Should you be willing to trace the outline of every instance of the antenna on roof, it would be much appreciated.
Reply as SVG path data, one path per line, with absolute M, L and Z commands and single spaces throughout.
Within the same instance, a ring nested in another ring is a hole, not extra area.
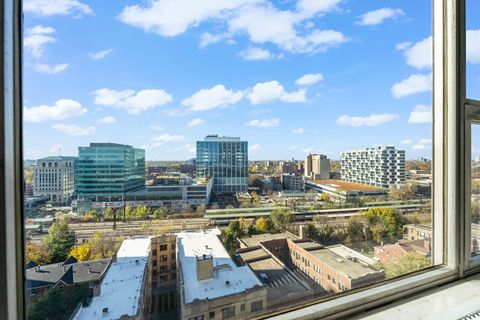
M 61 146 L 59 143 L 58 147 L 58 151 L 60 157 L 61 155 Z

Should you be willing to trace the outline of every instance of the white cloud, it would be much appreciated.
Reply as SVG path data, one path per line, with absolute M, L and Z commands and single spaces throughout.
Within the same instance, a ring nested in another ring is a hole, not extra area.
M 149 126 L 149 129 L 155 131 L 163 131 L 164 129 L 164 127 L 157 125 L 153 125 Z
M 116 122 L 116 118 L 112 116 L 107 116 L 103 118 L 102 118 L 97 121 L 98 124 L 110 124 Z
M 400 9 L 394 9 L 386 7 L 376 10 L 368 12 L 362 15 L 359 20 L 356 21 L 356 24 L 361 25 L 376 25 L 380 24 L 384 22 L 388 19 L 395 19 L 400 17 L 404 15 L 404 12 Z
M 57 41 L 57 39 L 50 35 L 56 32 L 53 27 L 45 27 L 41 25 L 38 25 L 34 27 L 26 30 L 25 35 L 23 41 L 24 48 L 27 53 L 31 54 L 34 58 L 38 59 L 42 57 L 44 50 L 45 45 L 53 43 Z
M 244 94 L 242 91 L 235 91 L 228 89 L 227 90 L 223 84 L 219 84 L 209 89 L 202 89 L 200 90 L 190 97 L 183 100 L 181 104 L 188 107 L 193 111 L 204 111 L 235 104 L 243 98 Z
M 95 132 L 95 128 L 90 126 L 91 127 L 82 127 L 75 125 L 55 124 L 50 127 L 62 133 L 73 136 L 80 136 L 89 135 Z
M 273 118 L 271 119 L 257 120 L 257 119 L 249 121 L 250 122 L 246 123 L 247 126 L 262 127 L 264 128 L 277 127 L 280 125 L 280 122 L 278 118 Z
M 187 144 L 183 145 L 172 150 L 177 152 L 180 151 L 188 151 L 190 153 L 195 153 L 196 151 L 196 147 L 194 145 L 190 144 Z
M 162 89 L 149 89 L 136 92 L 133 90 L 128 90 L 118 91 L 104 88 L 95 91 L 92 93 L 95 97 L 94 103 L 98 105 L 116 107 L 125 109 L 129 113 L 134 114 L 138 114 L 149 109 L 164 105 L 172 101 L 172 96 Z
M 407 42 L 401 43 L 396 46 L 397 50 L 404 51 L 404 57 L 405 55 L 407 65 L 420 69 L 428 68 L 429 70 L 432 66 L 432 37 L 428 37 L 414 44 Z
M 294 128 L 296 129 L 292 129 L 292 133 L 295 134 L 303 134 L 305 130 L 303 129 L 305 128 Z
M 417 150 L 425 150 L 429 148 L 432 143 L 432 139 L 428 138 L 423 138 L 425 139 L 420 139 L 416 144 L 412 146 L 412 149 Z
M 301 89 L 297 91 L 291 92 L 286 92 L 284 87 L 277 81 L 269 81 L 271 82 L 258 83 L 253 87 L 252 91 L 248 96 L 248 97 L 253 105 L 275 102 L 276 101 L 280 101 L 288 103 L 301 103 L 307 101 L 306 96 L 306 89 Z
M 401 139 L 400 144 L 404 145 L 408 145 L 412 143 L 413 141 L 410 139 L 405 139 L 403 140 L 402 141 Z
M 74 100 L 66 99 L 57 100 L 53 106 L 41 105 L 28 108 L 24 108 L 24 121 L 29 122 L 36 123 L 49 120 L 64 120 L 66 119 L 80 116 L 86 113 L 87 109 L 83 107 L 80 103 Z
M 341 115 L 337 120 L 338 125 L 355 127 L 368 126 L 372 126 L 370 127 L 376 126 L 390 122 L 395 121 L 400 119 L 399 114 L 390 114 L 373 114 L 372 115 L 363 117 L 357 116 Z
M 146 31 L 153 32 L 165 36 L 176 36 L 182 34 L 190 27 L 194 27 L 199 25 L 203 22 L 212 18 L 219 18 L 224 14 L 231 10 L 236 9 L 252 1 L 250 0 L 211 0 L 207 2 L 194 0 L 151 0 L 142 5 L 134 5 L 125 7 L 119 17 L 122 22 L 137 27 L 141 28 Z
M 185 140 L 185 137 L 181 135 L 173 135 L 166 133 L 152 138 L 152 141 L 159 143 L 173 142 L 177 142 Z
M 416 74 L 412 75 L 406 79 L 405 79 L 400 82 L 393 85 L 391 91 L 392 95 L 396 98 L 399 98 L 418 93 L 430 91 L 432 90 L 432 73 L 428 74 Z
M 256 47 L 252 47 L 242 51 L 239 54 L 241 58 L 248 61 L 269 60 L 274 58 L 276 56 L 266 49 L 264 49 Z
M 250 146 L 249 145 L 249 149 L 248 152 L 252 154 L 255 154 L 264 149 L 257 143 L 258 144 L 254 144 Z
M 306 86 L 315 84 L 323 80 L 324 80 L 324 76 L 322 74 L 318 73 L 316 74 L 306 74 L 300 78 L 295 81 L 295 84 L 303 86 Z
M 196 118 L 194 119 L 193 119 L 189 122 L 187 126 L 189 127 L 193 127 L 201 125 L 205 123 L 206 123 L 206 121 L 200 118 Z
M 42 64 L 33 64 L 32 67 L 35 71 L 39 73 L 50 74 L 56 74 L 61 72 L 67 69 L 69 65 L 67 64 L 58 64 L 54 65 Z
M 103 50 L 96 52 L 91 52 L 87 55 L 91 58 L 95 60 L 99 60 L 104 58 L 109 55 L 113 52 L 113 49 L 105 49 L 107 50 Z
M 413 124 L 430 123 L 432 122 L 432 108 L 433 107 L 424 105 L 418 104 L 410 114 L 408 122 L 409 123 Z
M 74 13 L 77 13 L 78 15 L 87 14 L 92 14 L 93 12 L 89 6 L 79 1 L 75 0 L 24 0 L 23 5 L 23 11 L 39 16 L 67 15 Z
M 466 33 L 466 56 L 467 62 L 474 64 L 480 64 L 480 29 L 476 30 L 467 30 Z
M 302 0 L 298 2 L 296 10 L 280 10 L 271 3 L 263 0 L 211 0 L 207 2 L 195 0 L 151 0 L 142 5 L 127 6 L 119 16 L 120 20 L 125 23 L 164 36 L 176 36 L 181 34 L 191 27 L 196 27 L 207 21 L 212 21 L 228 30 L 219 34 L 204 33 L 201 37 L 201 47 L 227 39 L 229 40 L 236 35 L 246 35 L 252 43 L 260 44 L 271 43 L 289 52 L 313 52 L 324 51 L 348 40 L 341 32 L 333 30 L 313 30 L 305 32 L 308 20 L 317 16 L 333 10 L 342 1 L 338 0 Z

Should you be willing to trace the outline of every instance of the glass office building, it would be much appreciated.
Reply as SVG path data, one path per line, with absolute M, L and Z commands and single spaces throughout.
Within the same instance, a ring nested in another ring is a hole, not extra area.
M 145 184 L 145 150 L 126 145 L 111 143 L 91 143 L 89 147 L 79 147 L 79 156 L 75 163 L 75 194 L 80 199 L 89 199 L 95 201 L 123 201 L 125 193 L 144 188 Z
M 248 141 L 241 141 L 239 137 L 219 137 L 215 135 L 205 137 L 204 141 L 197 141 L 196 148 L 196 172 L 198 178 L 202 178 L 213 177 L 213 192 L 216 194 L 232 194 L 238 192 L 245 192 L 248 188 Z

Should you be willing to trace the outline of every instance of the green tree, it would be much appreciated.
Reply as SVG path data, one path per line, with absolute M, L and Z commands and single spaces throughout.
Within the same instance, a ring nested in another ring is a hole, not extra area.
M 245 235 L 245 233 L 242 225 L 240 221 L 238 220 L 234 221 L 233 221 L 228 225 L 227 232 L 230 235 L 234 238 L 239 238 Z
M 68 228 L 68 223 L 65 221 L 60 221 L 52 224 L 48 231 L 48 235 L 43 240 L 46 246 L 49 253 L 50 259 L 50 263 L 62 262 L 67 258 L 69 254 L 71 249 L 75 244 L 75 233 Z
M 165 218 L 164 217 L 166 216 L 166 212 L 164 208 L 162 207 L 163 208 L 159 208 L 153 211 L 153 215 L 155 219 Z
M 413 272 L 430 267 L 431 265 L 431 258 L 423 256 L 415 252 L 411 252 L 406 254 L 399 259 L 397 263 L 388 263 L 384 265 L 385 273 L 386 278 L 392 278 L 396 277 Z
M 318 231 L 316 227 L 313 223 L 309 223 L 306 227 L 305 232 L 305 237 L 309 239 L 316 239 L 318 235 Z
M 102 213 L 98 210 L 91 210 L 86 214 L 91 217 L 93 217 L 91 218 L 95 221 L 100 221 L 103 217 Z
M 346 241 L 350 244 L 365 241 L 365 234 L 366 228 L 363 223 L 359 218 L 358 216 L 352 216 L 348 221 L 346 230 L 347 236 Z
M 88 245 L 90 249 L 90 259 L 94 260 L 99 259 L 112 257 L 115 252 L 117 252 L 123 240 L 124 239 L 120 237 L 116 237 L 111 235 L 105 232 L 96 231 L 88 241 Z
M 65 315 L 67 310 L 67 306 L 65 300 L 65 296 L 62 290 L 57 288 L 46 290 L 46 292 L 43 295 L 39 296 L 36 300 L 29 304 L 28 319 L 33 320 L 61 320 L 65 319 Z
M 364 216 L 365 217 L 368 230 L 372 237 L 377 243 L 381 243 L 384 239 L 388 239 L 392 240 L 401 235 L 401 219 L 397 212 L 390 208 L 370 208 Z
M 285 231 L 287 227 L 293 220 L 293 216 L 288 210 L 284 209 L 278 209 L 273 211 L 271 215 L 271 219 L 275 227 L 276 228 L 280 231 Z
M 133 218 L 134 212 L 133 208 L 128 204 L 126 206 L 125 204 L 124 210 L 126 219 L 128 220 Z

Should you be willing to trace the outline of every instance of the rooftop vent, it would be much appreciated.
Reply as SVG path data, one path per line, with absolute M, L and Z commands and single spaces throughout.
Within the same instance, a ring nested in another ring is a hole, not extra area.
M 225 285 L 228 286 L 230 285 L 230 281 L 226 280 L 228 281 L 225 281 Z
M 108 307 L 106 307 L 102 309 L 102 314 L 104 315 L 108 314 Z

